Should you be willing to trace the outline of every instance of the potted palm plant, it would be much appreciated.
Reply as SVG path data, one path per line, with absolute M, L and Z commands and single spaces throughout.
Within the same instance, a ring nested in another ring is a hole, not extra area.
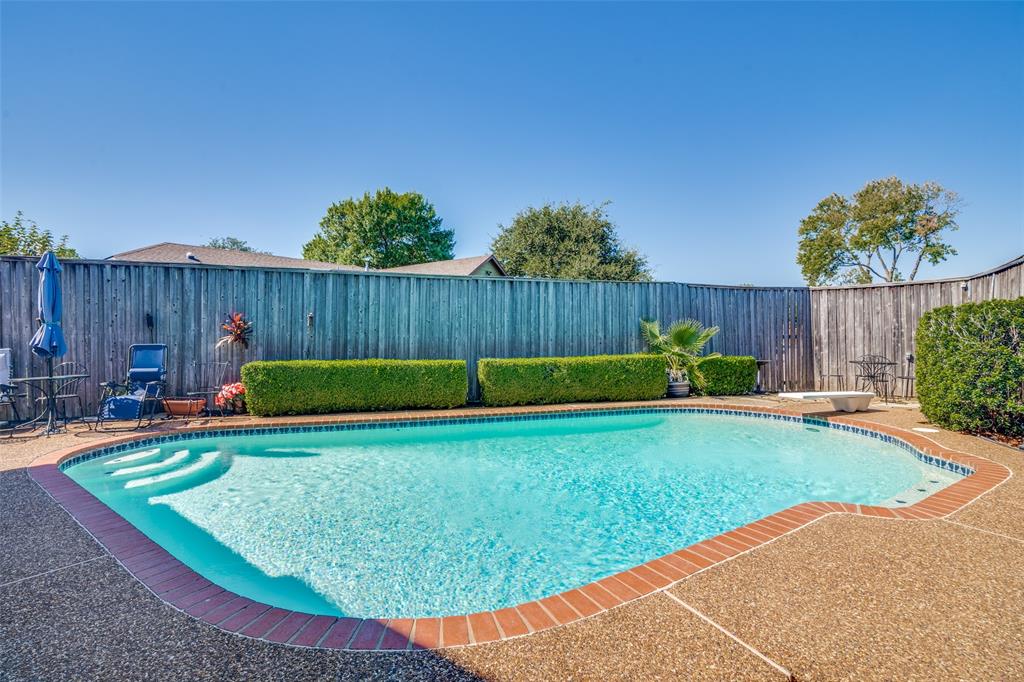
M 666 360 L 669 379 L 667 394 L 670 398 L 689 396 L 691 384 L 700 389 L 705 385 L 705 379 L 699 368 L 700 361 L 712 357 L 720 357 L 719 353 L 702 355 L 704 346 L 719 332 L 719 327 L 715 326 L 704 328 L 703 324 L 693 319 L 686 319 L 672 324 L 666 333 L 662 333 L 658 320 L 641 320 L 641 333 L 650 352 L 663 355 Z

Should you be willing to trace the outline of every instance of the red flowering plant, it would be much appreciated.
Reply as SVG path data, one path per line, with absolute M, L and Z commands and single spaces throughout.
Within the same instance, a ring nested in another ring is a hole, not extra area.
M 223 385 L 220 391 L 215 398 L 216 405 L 221 408 L 229 408 L 237 413 L 245 412 L 245 401 L 244 396 L 246 392 L 244 385 L 240 382 Z
M 228 316 L 222 325 L 222 329 L 227 333 L 220 338 L 216 345 L 217 349 L 226 344 L 235 344 L 239 345 L 244 349 L 248 349 L 253 326 L 252 323 L 245 319 L 244 313 L 238 312 L 234 312 Z

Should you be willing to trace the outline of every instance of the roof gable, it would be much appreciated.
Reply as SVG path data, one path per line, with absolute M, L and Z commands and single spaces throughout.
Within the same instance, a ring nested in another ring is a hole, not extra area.
M 388 272 L 414 274 L 424 274 L 458 276 L 471 276 L 482 267 L 490 262 L 501 277 L 507 277 L 507 274 L 499 261 L 491 254 L 478 256 L 429 262 L 389 268 L 384 271 Z

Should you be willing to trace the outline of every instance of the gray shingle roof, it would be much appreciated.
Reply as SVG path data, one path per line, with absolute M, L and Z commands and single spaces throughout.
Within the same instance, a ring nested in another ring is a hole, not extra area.
M 164 242 L 112 255 L 108 260 L 186 264 L 204 264 L 209 265 L 328 270 L 362 271 L 363 267 L 289 257 L 168 242 Z M 187 258 L 188 253 L 193 254 L 194 258 Z
M 462 276 L 472 275 L 478 268 L 490 260 L 494 263 L 496 269 L 502 276 L 506 276 L 503 266 L 492 254 L 486 255 L 439 261 L 389 268 L 385 272 Z

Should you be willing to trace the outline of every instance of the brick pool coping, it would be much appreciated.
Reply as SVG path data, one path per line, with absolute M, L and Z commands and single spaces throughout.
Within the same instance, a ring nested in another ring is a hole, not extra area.
M 121 435 L 52 452 L 37 458 L 29 467 L 30 476 L 145 587 L 170 606 L 228 632 L 281 644 L 328 649 L 398 651 L 457 647 L 519 637 L 585 619 L 670 587 L 683 579 L 784 536 L 830 514 L 841 513 L 888 519 L 917 520 L 939 519 L 956 512 L 1010 477 L 1008 468 L 979 456 L 953 451 L 920 434 L 843 415 L 809 415 L 786 409 L 723 403 L 660 401 L 449 410 L 263 419 L 252 418 L 192 425 L 182 429 Z M 221 588 L 185 565 L 61 471 L 60 464 L 88 452 L 158 437 L 257 428 L 428 421 L 631 409 L 728 412 L 773 415 L 843 425 L 898 439 L 924 455 L 968 467 L 973 473 L 910 506 L 894 508 L 836 502 L 802 503 L 611 576 L 562 593 L 510 607 L 466 615 L 426 618 L 363 619 L 302 613 L 263 604 Z

